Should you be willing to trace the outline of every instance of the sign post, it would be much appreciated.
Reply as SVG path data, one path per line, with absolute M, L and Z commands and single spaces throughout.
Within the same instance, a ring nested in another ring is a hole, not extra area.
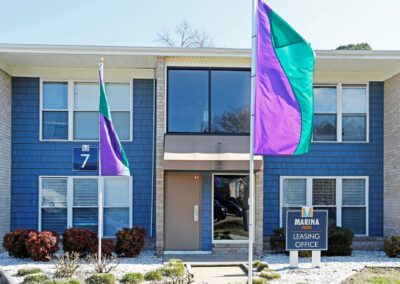
M 302 207 L 302 210 L 287 210 L 286 227 L 286 250 L 288 250 L 290 254 L 290 267 L 294 268 L 298 267 L 298 251 L 312 251 L 312 267 L 319 267 L 321 262 L 321 250 L 327 250 L 328 246 L 327 238 L 328 232 L 328 210 L 315 210 L 311 207 Z

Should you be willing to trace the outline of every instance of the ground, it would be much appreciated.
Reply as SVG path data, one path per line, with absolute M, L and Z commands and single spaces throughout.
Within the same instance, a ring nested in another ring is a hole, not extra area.
M 400 284 L 400 268 L 393 268 L 373 267 L 365 268 L 343 282 L 343 284 L 361 284 L 365 283 L 378 284 Z
M 269 254 L 262 257 L 262 260 L 267 262 L 271 268 L 281 275 L 281 279 L 273 280 L 268 283 L 286 283 L 290 284 L 307 283 L 338 283 L 352 284 L 365 283 L 374 283 L 379 284 L 396 283 L 400 284 L 400 260 L 386 257 L 383 252 L 370 252 L 354 251 L 352 257 L 322 257 L 321 268 L 311 268 L 311 258 L 301 258 L 298 270 L 288 268 L 289 256 L 282 254 Z M 193 268 L 196 283 L 220 284 L 227 283 L 246 283 L 246 277 L 238 267 L 216 267 L 216 265 L 211 265 L 211 267 L 206 267 L 199 269 Z M 129 272 L 139 272 L 144 273 L 162 266 L 163 259 L 154 256 L 154 251 L 144 251 L 138 258 L 122 258 L 119 267 L 113 272 L 119 280 L 125 274 Z M 22 278 L 14 277 L 19 268 L 38 267 L 43 270 L 50 276 L 55 272 L 52 263 L 40 262 L 33 262 L 28 259 L 17 259 L 9 257 L 6 252 L 0 255 L 0 269 L 4 270 L 15 279 L 17 283 L 21 283 Z M 92 272 L 92 267 L 88 265 L 83 265 L 77 277 L 81 279 Z M 182 256 L 183 260 L 188 263 L 194 263 L 196 259 L 202 259 L 202 262 L 206 262 L 207 256 L 187 257 Z M 225 257 L 225 263 L 230 259 Z M 393 269 L 384 269 L 381 267 L 391 268 Z M 366 267 L 372 267 L 374 268 L 363 269 Z M 209 256 L 211 259 L 216 256 Z M 237 264 L 246 258 L 244 257 Z

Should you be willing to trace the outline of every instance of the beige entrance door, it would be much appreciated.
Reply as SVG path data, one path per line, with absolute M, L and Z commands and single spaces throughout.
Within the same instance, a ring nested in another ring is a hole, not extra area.
M 200 250 L 200 239 L 201 205 L 201 175 L 197 173 L 167 173 L 165 177 L 165 250 L 170 251 L 176 250 L 181 251 L 191 251 Z

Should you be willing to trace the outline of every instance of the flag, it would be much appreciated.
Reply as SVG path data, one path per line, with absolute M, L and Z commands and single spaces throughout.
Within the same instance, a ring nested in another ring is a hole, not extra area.
M 297 155 L 309 152 L 311 142 L 313 118 L 313 79 L 315 60 L 314 52 L 308 43 L 286 22 L 279 16 L 262 0 L 258 0 L 258 11 L 256 55 L 257 64 L 256 79 L 256 91 L 254 105 L 254 153 L 262 155 Z
M 103 79 L 103 64 L 101 61 L 99 70 L 100 82 L 100 100 L 99 109 L 100 131 L 100 163 L 101 175 L 110 176 L 130 176 L 129 164 L 125 153 L 116 133 L 112 123 L 111 114 L 108 102 Z

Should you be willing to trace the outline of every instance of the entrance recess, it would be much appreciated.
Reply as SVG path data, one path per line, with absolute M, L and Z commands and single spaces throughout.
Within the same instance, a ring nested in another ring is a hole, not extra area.
M 201 249 L 200 241 L 201 205 L 201 175 L 197 173 L 167 173 L 165 176 L 165 250 L 170 251 L 195 251 Z

